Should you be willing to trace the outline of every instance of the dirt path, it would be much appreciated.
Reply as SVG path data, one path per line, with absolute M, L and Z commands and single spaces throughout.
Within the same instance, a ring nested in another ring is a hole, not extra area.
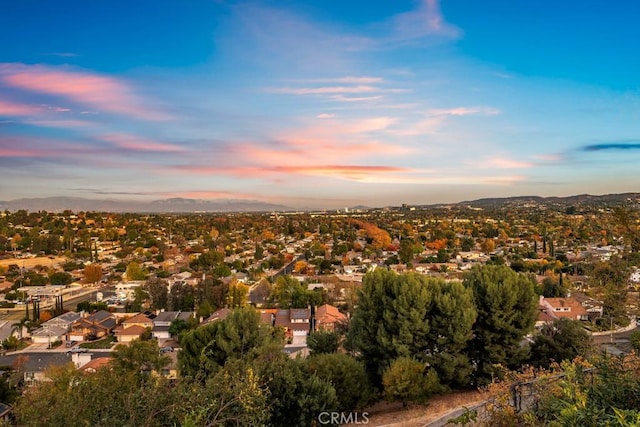
M 435 420 L 457 408 L 465 406 L 470 407 L 481 402 L 487 398 L 479 391 L 465 391 L 463 392 L 455 392 L 440 396 L 433 397 L 426 406 L 414 406 L 407 408 L 403 408 L 401 404 L 391 404 L 383 403 L 377 404 L 363 412 L 368 412 L 368 422 L 367 426 L 380 427 L 421 427 Z M 348 424 L 352 427 L 356 424 Z

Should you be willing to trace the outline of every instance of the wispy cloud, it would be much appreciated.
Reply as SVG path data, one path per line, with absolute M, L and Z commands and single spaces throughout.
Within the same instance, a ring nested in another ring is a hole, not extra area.
M 419 5 L 415 10 L 396 15 L 391 21 L 393 33 L 390 37 L 391 42 L 410 42 L 415 41 L 429 37 L 437 36 L 452 39 L 460 38 L 463 34 L 461 29 L 446 22 L 441 12 L 439 0 L 422 0 Z
M 186 151 L 185 147 L 179 145 L 157 142 L 147 138 L 124 134 L 114 133 L 99 135 L 98 139 L 108 142 L 119 148 L 135 151 L 152 152 L 172 152 L 174 153 Z
M 437 132 L 437 131 L 445 120 L 445 116 L 433 116 L 421 119 L 413 122 L 407 123 L 403 126 L 388 131 L 388 134 L 400 136 L 412 136 L 433 134 Z
M 315 95 L 338 94 L 354 94 L 375 92 L 379 90 L 378 88 L 371 86 L 360 85 L 358 86 L 336 86 L 314 87 L 293 88 L 291 87 L 271 88 L 267 88 L 267 91 L 274 93 L 290 94 L 297 95 Z
M 67 67 L 54 67 L 42 65 L 29 65 L 13 63 L 0 64 L 0 81 L 5 84 L 14 88 L 50 95 L 59 96 L 75 102 L 95 108 L 100 111 L 120 114 L 147 120 L 162 120 L 169 119 L 168 115 L 154 108 L 152 104 L 144 101 L 142 97 L 138 96 L 130 85 L 118 79 L 86 71 L 71 70 Z
M 19 116 L 31 116 L 36 115 L 42 112 L 43 108 L 41 106 L 37 106 L 15 103 L 0 99 L 0 116 L 16 117 Z
M 402 136 L 415 136 L 420 135 L 435 134 L 450 118 L 476 115 L 483 116 L 494 116 L 500 114 L 500 110 L 490 107 L 460 107 L 440 109 L 431 109 L 426 111 L 421 118 L 414 121 L 405 121 L 404 126 L 393 129 L 389 131 L 390 134 Z
M 342 95 L 335 95 L 330 97 L 330 99 L 335 101 L 342 102 L 352 103 L 365 102 L 369 102 L 378 101 L 384 98 L 382 95 L 363 97 L 350 97 Z
M 500 169 L 525 169 L 535 167 L 534 163 L 506 158 L 507 157 L 490 157 L 485 159 L 478 165 L 485 168 Z
M 68 119 L 37 119 L 35 120 L 24 120 L 23 123 L 33 126 L 46 127 L 67 129 L 71 129 L 90 128 L 95 126 L 95 123 L 88 121 L 84 120 Z
M 480 106 L 481 107 L 460 107 L 445 109 L 432 109 L 427 112 L 429 115 L 438 116 L 442 115 L 447 116 L 457 116 L 478 115 L 482 115 L 491 116 L 500 114 L 500 110 L 496 109 L 496 108 Z
M 159 193 L 157 192 L 133 191 L 116 191 L 102 190 L 90 188 L 70 188 L 71 191 L 88 193 L 100 195 L 122 195 L 131 196 L 129 195 L 138 196 L 144 196 L 155 195 Z
M 335 114 L 329 113 L 321 113 L 316 116 L 316 118 L 321 119 L 327 119 L 334 118 L 335 116 Z
M 80 56 L 78 54 L 70 52 L 52 52 L 48 53 L 45 53 L 41 55 L 48 56 L 53 56 L 67 58 L 76 57 Z
M 359 76 L 344 76 L 346 77 L 326 78 L 320 78 L 310 79 L 296 80 L 301 82 L 316 83 L 337 83 L 360 84 L 365 85 L 372 84 L 381 83 L 385 80 L 381 77 Z

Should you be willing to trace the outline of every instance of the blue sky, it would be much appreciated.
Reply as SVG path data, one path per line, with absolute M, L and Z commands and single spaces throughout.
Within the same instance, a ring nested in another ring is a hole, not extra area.
M 172 197 L 260 200 L 300 208 L 333 208 L 363 204 L 373 206 L 446 202 L 515 195 L 561 195 L 639 191 L 640 129 L 640 30 L 634 21 L 640 12 L 637 2 L 468 1 L 444 0 L 378 2 L 348 1 L 183 1 L 7 2 L 0 17 L 0 162 L 1 174 L 0 201 L 26 197 L 67 196 L 151 200 Z

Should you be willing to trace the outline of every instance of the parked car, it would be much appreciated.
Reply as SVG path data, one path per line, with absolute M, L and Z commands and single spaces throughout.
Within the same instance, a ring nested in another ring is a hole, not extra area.
M 67 342 L 66 342 L 65 346 L 68 348 L 74 347 L 77 343 L 76 341 L 69 341 Z
M 174 350 L 174 348 L 170 346 L 165 346 L 160 348 L 160 353 L 173 352 Z
M 73 347 L 75 348 L 71 348 L 67 353 L 67 354 L 78 353 L 84 353 L 88 352 L 88 349 L 80 347 Z

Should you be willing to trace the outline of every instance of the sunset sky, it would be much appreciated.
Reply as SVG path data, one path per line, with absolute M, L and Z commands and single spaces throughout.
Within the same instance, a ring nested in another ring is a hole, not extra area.
M 0 200 L 55 196 L 152 200 L 172 197 L 257 200 L 300 208 L 337 208 L 362 204 L 372 206 L 449 202 L 501 196 L 596 194 L 640 191 L 640 4 L 632 0 L 565 2 L 543 0 L 305 1 L 128 1 L 120 0 L 46 1 L 3 1 L 0 25 Z

